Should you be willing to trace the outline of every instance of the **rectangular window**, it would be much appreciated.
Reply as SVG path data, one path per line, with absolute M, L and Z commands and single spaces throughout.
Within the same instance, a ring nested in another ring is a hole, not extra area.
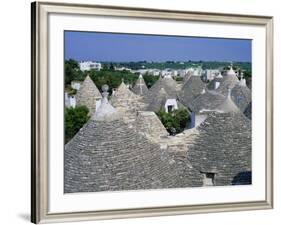
M 203 185 L 206 186 L 214 186 L 215 173 L 206 173 L 202 174 L 204 175 Z

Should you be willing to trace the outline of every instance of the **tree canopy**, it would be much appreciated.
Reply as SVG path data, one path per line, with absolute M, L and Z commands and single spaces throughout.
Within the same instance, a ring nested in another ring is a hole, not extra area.
M 66 143 L 74 137 L 74 136 L 88 120 L 89 120 L 90 116 L 88 116 L 89 111 L 87 107 L 85 106 L 78 106 L 75 108 L 66 108 L 65 111 L 65 119 L 64 117 L 65 123 L 64 121 L 65 127 L 65 143 Z
M 70 82 L 76 80 L 79 81 L 83 81 L 85 78 L 85 73 L 84 73 L 80 70 L 78 62 L 72 59 L 70 59 L 65 61 L 65 77 L 64 82 L 65 80 L 65 85 L 69 85 L 72 83 Z
M 187 126 L 190 121 L 190 117 L 188 112 L 187 109 L 183 108 L 181 108 L 170 112 L 165 112 L 165 110 L 163 109 L 161 109 L 156 113 L 159 118 L 166 129 L 171 135 L 174 135 L 183 131 Z

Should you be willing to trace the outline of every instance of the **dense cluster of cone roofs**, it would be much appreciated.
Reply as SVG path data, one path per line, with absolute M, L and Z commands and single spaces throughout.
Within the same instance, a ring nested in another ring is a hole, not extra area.
M 218 76 L 210 83 L 203 82 L 199 74 L 189 74 L 183 84 L 178 84 L 172 77 L 168 76 L 159 79 L 149 90 L 142 76 L 140 75 L 133 88 L 129 88 L 124 82 L 108 98 L 108 85 L 103 85 L 101 94 L 90 77 L 86 77 L 76 95 L 78 105 L 86 105 L 90 110 L 91 118 L 65 146 L 64 193 L 145 189 L 191 187 L 215 185 L 251 184 L 251 93 L 243 77 L 239 80 L 234 70 L 231 68 L 226 74 Z M 170 110 L 185 107 L 191 115 L 191 125 L 183 132 L 171 137 L 155 113 L 161 108 Z

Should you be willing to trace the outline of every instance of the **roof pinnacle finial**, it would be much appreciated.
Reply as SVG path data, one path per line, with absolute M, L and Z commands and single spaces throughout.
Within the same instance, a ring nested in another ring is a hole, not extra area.
M 109 102 L 108 101 L 107 96 L 108 98 L 109 92 L 108 94 L 109 86 L 106 84 L 105 83 L 102 87 L 102 92 L 103 90 L 102 95 L 102 100 L 101 101 L 105 103 Z
M 102 121 L 107 120 L 107 121 L 115 119 L 118 116 L 116 112 L 117 112 L 115 108 L 111 106 L 111 105 L 108 101 L 107 96 L 108 98 L 108 94 L 109 86 L 105 84 L 105 85 L 102 86 L 102 94 L 103 98 L 102 98 L 100 106 L 98 108 L 95 113 L 93 117 L 94 120 L 97 120 Z
M 102 92 L 103 90 L 102 95 L 105 99 L 106 98 L 108 97 L 108 93 L 109 87 L 107 84 L 104 84 L 102 87 Z

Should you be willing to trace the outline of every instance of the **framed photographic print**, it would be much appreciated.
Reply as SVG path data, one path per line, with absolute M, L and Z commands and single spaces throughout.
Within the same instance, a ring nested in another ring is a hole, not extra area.
M 273 44 L 272 38 L 273 18 L 268 16 L 236 15 L 201 12 L 193 12 L 109 6 L 34 2 L 32 8 L 32 197 L 31 219 L 33 223 L 121 218 L 261 209 L 273 208 Z

